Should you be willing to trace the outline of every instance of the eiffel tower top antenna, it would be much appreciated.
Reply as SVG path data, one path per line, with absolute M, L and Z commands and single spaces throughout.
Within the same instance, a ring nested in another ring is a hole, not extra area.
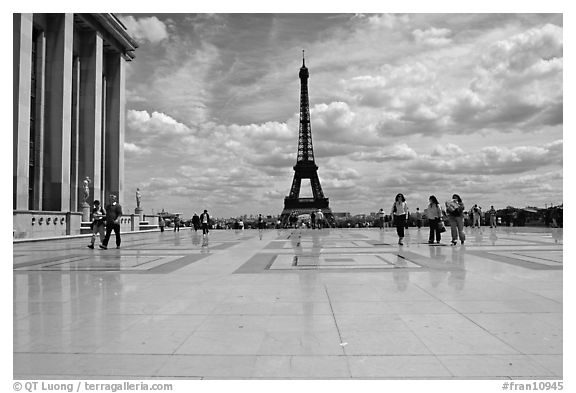
M 305 67 L 305 51 L 304 49 L 302 50 L 303 56 L 303 67 Z

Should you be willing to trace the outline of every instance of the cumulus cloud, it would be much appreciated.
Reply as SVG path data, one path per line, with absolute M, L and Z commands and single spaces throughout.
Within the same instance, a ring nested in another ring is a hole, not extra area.
M 147 41 L 154 44 L 158 43 L 168 38 L 168 33 L 166 24 L 154 16 L 148 17 L 135 18 L 132 16 L 121 17 L 122 21 L 127 28 L 129 34 L 141 42 Z
M 468 88 L 458 93 L 452 109 L 454 121 L 473 130 L 495 128 L 500 130 L 524 128 L 530 130 L 544 126 L 562 124 L 563 86 L 563 54 L 562 27 L 548 24 L 537 28 L 533 28 L 504 40 L 498 41 L 489 47 L 475 70 L 475 75 Z
M 442 46 L 450 44 L 452 40 L 448 37 L 451 33 L 451 30 L 446 28 L 435 28 L 433 27 L 426 30 L 417 29 L 412 32 L 414 38 L 416 42 L 421 44 L 433 46 Z
M 151 115 L 146 111 L 129 110 L 127 113 L 127 123 L 130 128 L 139 133 L 162 134 L 177 134 L 179 135 L 192 134 L 192 130 L 184 124 L 179 122 L 166 114 L 154 111 Z
M 260 124 L 240 125 L 234 124 L 227 127 L 228 131 L 238 137 L 244 139 L 250 139 L 254 141 L 259 140 L 278 140 L 282 141 L 293 140 L 296 134 L 291 130 L 286 123 L 272 122 L 265 122 L 267 123 Z
M 363 22 L 367 22 L 371 28 L 381 28 L 392 29 L 399 26 L 405 25 L 409 23 L 410 19 L 409 15 L 405 14 L 384 14 L 368 15 L 360 14 L 356 15 L 356 19 Z
M 449 143 L 445 145 L 437 145 L 434 149 L 431 154 L 433 156 L 455 156 L 464 154 L 464 151 L 458 146 L 454 144 L 450 143 Z
M 440 134 L 469 134 L 474 132 L 494 130 L 500 132 L 521 130 L 529 132 L 545 126 L 561 125 L 563 120 L 562 109 L 563 102 L 562 93 L 562 27 L 546 24 L 485 45 L 481 51 L 470 52 L 464 47 L 452 55 L 448 50 L 440 60 L 418 58 L 397 64 L 383 64 L 376 73 L 355 76 L 341 80 L 340 84 L 354 103 L 371 108 L 379 108 L 382 112 L 376 116 L 372 114 L 372 121 L 381 135 Z M 429 37 L 442 37 L 451 33 L 449 29 L 415 30 L 414 34 L 421 42 Z M 464 74 L 462 69 L 468 63 L 470 68 L 468 74 Z M 449 73 L 456 74 L 459 78 L 450 78 Z
M 559 140 L 540 146 L 520 146 L 511 148 L 492 146 L 485 147 L 476 152 L 447 157 L 442 155 L 422 156 L 406 165 L 407 168 L 418 170 L 437 171 L 447 173 L 509 174 L 527 172 L 550 165 L 562 165 L 562 151 L 563 141 Z M 452 146 L 453 151 L 458 150 Z
M 350 127 L 353 123 L 355 119 L 355 115 L 347 104 L 343 102 L 333 102 L 329 104 L 316 104 L 311 110 L 312 128 L 313 134 L 326 139 L 349 140 L 351 131 Z
M 146 148 L 140 147 L 133 143 L 126 143 L 125 141 L 124 146 L 124 150 L 125 152 L 137 154 L 147 153 L 150 151 Z
M 563 178 L 562 171 L 558 170 L 559 171 L 550 171 L 548 172 L 530 175 L 525 175 L 513 178 L 503 184 L 502 187 L 509 189 L 518 190 L 518 189 L 535 188 L 537 189 L 543 187 L 548 190 L 551 189 L 550 183 L 557 182 L 561 185 Z
M 387 162 L 385 161 L 400 161 L 413 160 L 418 157 L 418 153 L 406 144 L 402 143 L 391 146 L 388 146 L 372 152 L 359 152 L 351 155 L 350 158 L 356 161 Z

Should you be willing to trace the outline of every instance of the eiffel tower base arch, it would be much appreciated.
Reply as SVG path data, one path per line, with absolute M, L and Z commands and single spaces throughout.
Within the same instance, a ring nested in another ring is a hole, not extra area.
M 312 212 L 316 213 L 320 209 L 324 215 L 325 220 L 329 227 L 335 227 L 335 220 L 331 210 L 329 207 L 329 203 L 328 198 L 314 199 L 316 198 L 294 198 L 286 197 L 284 201 L 284 207 L 280 219 L 282 228 L 290 226 L 290 217 L 294 215 L 297 216 L 303 214 L 311 214 Z

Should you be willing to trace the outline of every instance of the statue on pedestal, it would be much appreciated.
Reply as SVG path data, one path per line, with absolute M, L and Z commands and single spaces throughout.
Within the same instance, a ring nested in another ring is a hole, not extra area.
M 140 209 L 141 198 L 141 194 L 139 188 L 137 188 L 136 193 L 136 197 L 137 209 Z
M 88 204 L 87 201 L 89 197 L 90 193 L 89 185 L 91 182 L 90 178 L 87 175 L 83 181 L 83 205 L 86 204 Z
M 139 219 L 143 222 L 144 221 L 144 217 L 143 210 L 141 207 L 141 195 L 140 190 L 138 187 L 135 194 L 136 198 L 136 202 L 137 206 L 135 210 L 135 214 L 138 215 Z
M 83 186 L 82 202 L 80 208 L 81 208 L 82 216 L 82 221 L 87 222 L 90 220 L 90 206 L 88 203 L 88 199 L 90 195 L 90 189 L 89 187 L 91 182 L 90 177 L 86 176 L 83 181 Z

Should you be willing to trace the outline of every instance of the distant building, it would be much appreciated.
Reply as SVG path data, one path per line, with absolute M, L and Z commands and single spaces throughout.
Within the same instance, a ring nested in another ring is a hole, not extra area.
M 114 193 L 123 204 L 124 178 L 125 62 L 133 59 L 137 44 L 120 21 L 112 14 L 55 14 L 15 14 L 13 16 L 13 202 L 15 232 L 26 232 L 25 223 L 18 218 L 20 214 L 37 212 L 66 213 L 79 212 L 83 197 L 82 184 L 85 177 L 90 177 L 89 205 L 95 199 L 105 200 L 107 195 Z

